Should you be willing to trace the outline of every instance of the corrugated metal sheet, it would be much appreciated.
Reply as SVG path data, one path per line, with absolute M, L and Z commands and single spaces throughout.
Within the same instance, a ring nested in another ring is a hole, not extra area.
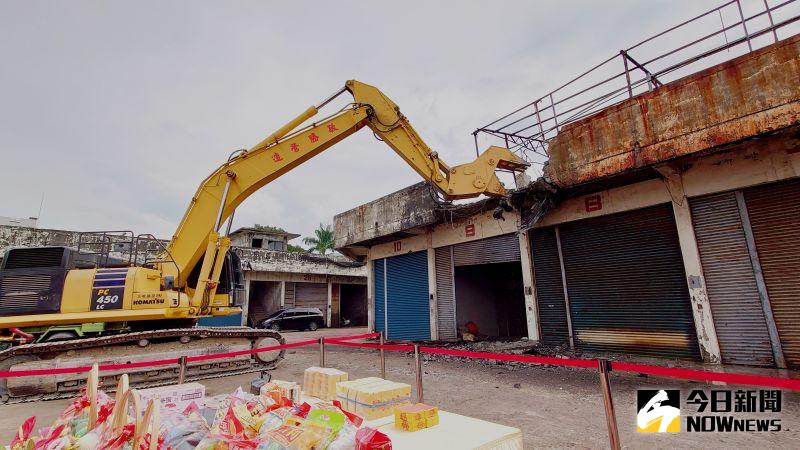
M 456 308 L 452 258 L 452 247 L 450 246 L 435 248 L 436 289 L 437 293 L 437 318 L 438 338 L 441 340 L 457 340 Z
M 771 306 L 787 365 L 791 368 L 800 368 L 800 179 L 743 190 L 759 259 Z
M 386 331 L 386 288 L 385 279 L 386 259 L 378 259 L 373 262 L 374 294 L 374 308 L 375 312 L 374 316 L 375 324 L 375 331 Z
M 531 232 L 531 249 L 533 260 L 537 302 L 540 322 L 541 342 L 547 345 L 562 345 L 568 343 L 569 335 L 565 301 L 555 230 L 552 226 L 547 228 L 535 229 Z
M 284 303 L 284 307 L 293 307 L 295 302 L 295 282 L 285 282 Z
M 520 248 L 518 235 L 514 233 L 510 233 L 489 238 L 457 244 L 453 246 L 453 260 L 454 266 L 476 265 L 481 264 L 511 262 L 520 261 Z
M 388 338 L 393 339 L 420 340 L 430 339 L 430 322 L 427 251 L 423 251 L 387 258 L 386 264 L 386 286 L 387 298 Z
M 559 226 L 576 348 L 603 351 L 618 351 L 646 355 L 690 358 L 699 359 L 699 350 L 680 249 L 671 205 L 665 204 L 644 209 L 573 222 Z
M 763 366 L 774 366 L 775 362 L 766 321 L 753 270 L 739 208 L 734 191 L 691 199 L 690 203 L 693 223 L 714 322 L 724 363 Z
M 322 312 L 327 323 L 328 311 L 328 307 L 327 303 L 328 291 L 327 283 L 317 283 L 297 282 L 295 285 L 295 307 L 312 307 L 319 308 Z

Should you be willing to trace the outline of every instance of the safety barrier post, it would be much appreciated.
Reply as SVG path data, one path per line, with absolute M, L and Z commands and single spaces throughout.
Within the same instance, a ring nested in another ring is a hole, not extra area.
M 608 361 L 604 359 L 598 359 L 598 370 L 600 378 L 600 385 L 604 403 L 610 446 L 611 450 L 618 450 L 621 448 L 616 419 L 611 392 L 608 374 L 610 370 L 610 366 Z
M 424 403 L 423 385 L 422 376 L 422 360 L 418 344 L 414 344 L 414 356 L 416 371 L 416 378 L 417 400 L 418 403 Z
M 179 359 L 179 375 L 178 380 L 179 384 L 183 384 L 185 381 L 186 372 L 187 366 L 187 357 L 182 355 Z
M 385 356 L 385 350 L 382 348 L 380 348 L 380 358 L 381 378 L 386 379 Z M 380 331 L 379 342 L 382 347 L 385 344 L 384 331 Z
M 320 337 L 319 340 L 319 367 L 325 368 L 325 356 L 324 337 Z

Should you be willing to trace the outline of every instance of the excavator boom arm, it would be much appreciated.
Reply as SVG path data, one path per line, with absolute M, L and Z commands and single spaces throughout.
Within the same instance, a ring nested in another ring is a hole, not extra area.
M 506 148 L 491 147 L 473 162 L 455 167 L 448 166 L 422 140 L 396 105 L 378 89 L 351 79 L 340 93 L 347 89 L 355 99 L 353 106 L 299 130 L 291 132 L 318 112 L 318 107 L 311 107 L 254 147 L 237 155 L 221 166 L 201 183 L 167 248 L 169 257 L 176 264 L 161 264 L 162 274 L 175 278 L 177 287 L 183 287 L 196 264 L 203 258 L 197 291 L 207 289 L 206 282 L 212 287 L 211 297 L 217 281 L 212 276 L 216 256 L 211 249 L 220 247 L 217 231 L 243 201 L 260 188 L 366 126 L 388 145 L 421 176 L 432 184 L 448 199 L 470 198 L 481 195 L 502 196 L 506 193 L 495 173 L 495 169 L 524 170 L 528 165 Z

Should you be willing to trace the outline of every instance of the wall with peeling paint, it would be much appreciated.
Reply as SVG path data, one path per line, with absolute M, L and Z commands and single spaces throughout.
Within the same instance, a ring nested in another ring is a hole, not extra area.
M 572 186 L 615 175 L 699 152 L 706 151 L 800 123 L 800 36 L 795 36 L 681 79 L 608 108 L 592 116 L 565 126 L 549 144 L 550 160 L 545 169 L 545 177 L 560 187 Z

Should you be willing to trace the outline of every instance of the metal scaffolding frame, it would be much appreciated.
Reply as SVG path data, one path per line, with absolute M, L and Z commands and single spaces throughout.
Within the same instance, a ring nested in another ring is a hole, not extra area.
M 744 54 L 779 41 L 778 31 L 800 20 L 800 3 L 796 0 L 789 0 L 770 6 L 767 0 L 763 0 L 763 9 L 745 17 L 740 0 L 730 0 L 725 3 L 663 31 L 613 55 L 555 89 L 477 129 L 472 133 L 477 147 L 479 134 L 504 143 L 506 147 L 518 152 L 526 161 L 541 164 L 548 158 L 548 143 L 564 125 L 580 120 L 641 93 L 651 91 L 668 82 L 741 55 L 720 55 L 735 48 L 744 50 Z M 707 26 L 702 33 L 693 33 L 691 27 L 703 26 L 702 21 L 716 20 L 715 16 L 719 16 L 720 28 L 709 33 Z M 646 52 L 647 45 L 662 49 L 657 52 Z M 726 24 L 724 16 L 733 16 L 735 20 Z

